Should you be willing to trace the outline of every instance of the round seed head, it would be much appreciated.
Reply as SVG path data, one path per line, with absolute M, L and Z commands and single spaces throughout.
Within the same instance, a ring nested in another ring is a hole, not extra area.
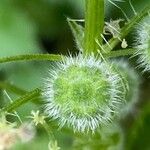
M 88 57 L 84 57 L 80 55 L 74 58 L 70 57 L 65 58 L 62 62 L 56 64 L 57 66 L 54 70 L 50 70 L 48 79 L 45 83 L 44 95 L 46 99 L 46 113 L 54 119 L 58 119 L 60 126 L 66 125 L 73 127 L 74 131 L 79 131 L 83 132 L 88 131 L 94 131 L 101 125 L 107 124 L 111 122 L 111 121 L 118 112 L 120 108 L 118 104 L 122 103 L 122 99 L 119 95 L 120 91 L 119 90 L 119 83 L 118 85 L 120 79 L 117 73 L 116 73 L 105 63 L 99 60 L 92 56 Z

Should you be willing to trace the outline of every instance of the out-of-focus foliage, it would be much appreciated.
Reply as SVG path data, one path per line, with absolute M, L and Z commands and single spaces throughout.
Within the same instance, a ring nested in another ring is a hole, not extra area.
M 12 4 L 26 13 L 29 17 L 36 25 L 38 29 L 37 34 L 38 32 L 40 43 L 41 41 L 43 45 L 46 50 L 51 53 L 63 53 L 68 52 L 68 49 L 75 49 L 73 45 L 73 43 L 72 36 L 67 23 L 66 19 L 67 17 L 76 18 L 83 18 L 83 10 L 84 0 L 75 0 L 77 1 L 71 0 L 21 0 L 23 1 L 17 0 L 10 0 Z
M 73 146 L 73 150 L 82 150 L 86 149 L 93 150 L 109 150 L 107 149 L 114 150 L 121 150 L 123 145 L 123 141 L 122 132 L 120 128 L 118 126 L 114 125 L 109 125 L 111 126 L 104 127 L 103 129 L 92 135 L 83 135 L 75 138 L 74 141 Z
M 106 0 L 105 3 L 106 1 L 105 5 L 106 3 L 106 17 L 110 19 L 110 18 L 115 19 L 121 18 L 124 19 L 122 18 L 126 19 L 125 18 L 123 14 L 120 9 L 119 9 L 110 3 Z M 133 11 L 133 10 L 130 5 L 129 0 L 124 0 L 121 2 L 116 2 L 114 3 L 118 5 L 116 6 L 118 6 L 125 12 L 128 17 L 129 18 L 133 17 L 135 15 Z M 150 4 L 150 1 L 148 0 L 130 0 L 132 5 L 137 13 L 142 9 L 149 4 Z
M 135 122 L 133 122 L 132 126 L 126 131 L 128 132 L 125 132 L 126 137 L 125 142 L 125 146 L 126 146 L 128 150 L 134 150 L 132 149 L 141 150 L 149 150 L 150 148 L 150 141 L 149 143 L 150 135 L 150 103 L 147 104 L 141 109 L 139 113 L 138 117 L 136 117 Z
M 9 56 L 17 54 L 23 54 L 34 53 L 39 52 L 40 49 L 39 44 L 36 39 L 37 39 L 36 34 L 36 29 L 34 25 L 35 24 L 31 22 L 27 15 L 23 13 L 23 11 L 15 8 L 17 7 L 10 5 L 12 4 L 7 1 L 5 1 L 1 0 L 0 11 L 0 56 Z
M 56 36 L 65 30 L 67 22 L 65 21 L 66 19 L 66 17 L 83 17 L 83 5 L 84 0 L 75 0 L 77 1 L 71 0 L 20 0 L 10 0 L 14 2 L 14 5 L 20 8 L 29 15 L 31 19 L 35 22 L 38 27 L 39 31 L 39 34 L 46 36 L 51 37 L 51 38 Z

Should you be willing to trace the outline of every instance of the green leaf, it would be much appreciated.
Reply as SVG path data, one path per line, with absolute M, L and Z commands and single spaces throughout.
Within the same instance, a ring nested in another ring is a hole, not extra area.
M 83 47 L 84 33 L 84 29 L 81 25 L 77 24 L 75 20 L 67 18 L 68 23 L 72 31 L 73 35 L 74 36 L 77 48 L 82 52 L 83 51 Z

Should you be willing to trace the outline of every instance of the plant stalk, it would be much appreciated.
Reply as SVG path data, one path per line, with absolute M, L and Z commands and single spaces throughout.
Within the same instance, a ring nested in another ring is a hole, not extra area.
M 105 54 L 104 55 L 103 53 L 104 57 L 109 58 L 113 58 L 125 56 L 133 55 L 136 51 L 135 49 L 131 48 L 127 49 L 125 49 L 110 51 L 109 53 Z
M 88 54 L 94 53 L 95 55 L 97 52 L 98 46 L 96 42 L 97 39 L 100 44 L 102 43 L 102 39 L 100 35 L 102 32 L 103 34 L 104 18 L 104 0 L 86 0 L 86 4 L 85 17 L 85 30 L 84 47 L 84 51 L 83 53 L 87 55 Z
M 62 60 L 63 56 L 59 55 L 51 54 L 28 54 L 26 55 L 19 55 L 6 57 L 0 58 L 0 63 L 12 62 L 21 61 L 34 61 L 32 60 L 38 61 L 36 60 L 42 61 L 46 60 L 53 61 L 57 61 Z
M 15 110 L 22 105 L 28 102 L 34 98 L 40 96 L 41 92 L 41 90 L 37 88 L 38 89 L 32 90 L 34 91 L 29 92 L 23 96 L 14 101 L 10 104 L 2 109 L 1 111 L 4 112 L 11 112 Z

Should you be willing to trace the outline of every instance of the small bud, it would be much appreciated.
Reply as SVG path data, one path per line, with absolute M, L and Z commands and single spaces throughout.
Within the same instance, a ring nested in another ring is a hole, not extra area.
M 124 38 L 121 44 L 122 49 L 123 48 L 127 48 L 128 46 L 127 42 Z
M 60 146 L 59 148 L 58 145 L 57 141 L 50 141 L 48 145 L 48 149 L 51 150 L 60 150 Z

